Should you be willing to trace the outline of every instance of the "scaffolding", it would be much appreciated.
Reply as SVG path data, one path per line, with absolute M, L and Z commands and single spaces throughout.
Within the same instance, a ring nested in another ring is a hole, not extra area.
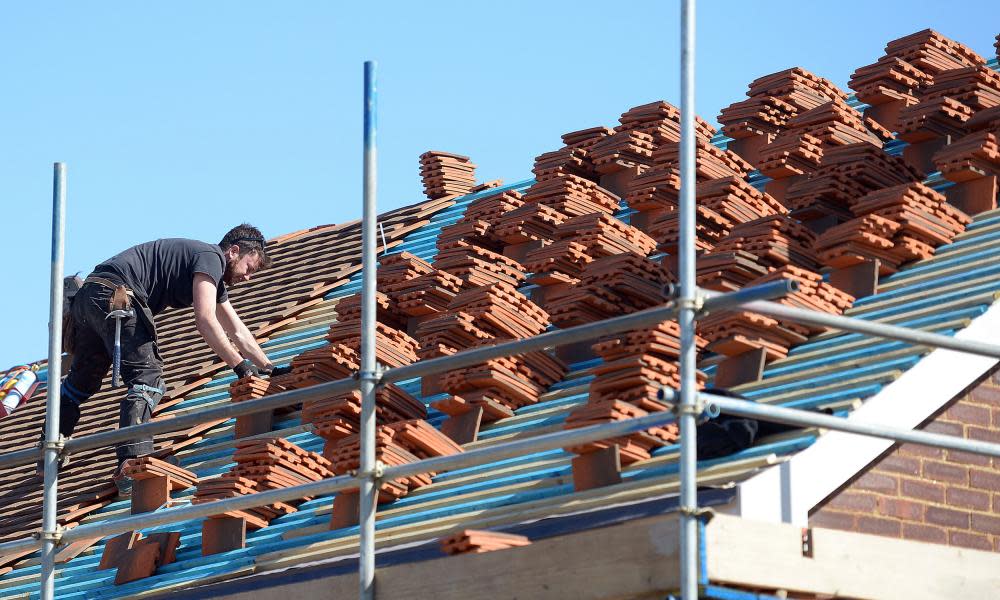
M 63 250 L 66 185 L 66 165 L 56 162 L 54 176 L 49 342 L 49 374 L 45 440 L 42 446 L 44 469 L 43 517 L 41 531 L 30 537 L 0 544 L 0 555 L 42 549 L 40 590 L 42 600 L 54 598 L 54 558 L 59 545 L 279 502 L 361 488 L 360 519 L 359 598 L 374 599 L 375 564 L 374 539 L 378 481 L 481 465 L 512 457 L 612 438 L 679 420 L 680 431 L 681 598 L 691 600 L 698 598 L 698 527 L 702 516 L 698 508 L 696 481 L 696 419 L 725 413 L 800 426 L 811 426 L 898 441 L 1000 457 L 1000 444 L 859 422 L 855 420 L 698 392 L 695 383 L 694 323 L 698 315 L 737 308 L 782 319 L 1000 359 L 1000 345 L 963 340 L 897 326 L 794 308 L 770 301 L 796 291 L 795 281 L 781 281 L 729 293 L 705 291 L 695 286 L 694 53 L 695 0 L 682 0 L 681 21 L 682 101 L 680 234 L 680 284 L 664 290 L 669 301 L 663 306 L 531 337 L 468 350 L 383 371 L 375 363 L 376 181 L 376 63 L 364 63 L 364 168 L 362 242 L 362 342 L 360 370 L 356 376 L 180 416 L 66 440 L 58 432 Z M 490 359 L 546 349 L 654 325 L 674 318 L 680 323 L 680 389 L 662 388 L 658 394 L 673 410 L 615 422 L 545 434 L 457 454 L 426 459 L 399 466 L 388 466 L 375 459 L 375 391 L 379 386 L 477 364 Z M 182 430 L 194 425 L 273 409 L 359 389 L 362 395 L 360 472 L 300 485 L 205 503 L 116 518 L 65 529 L 56 524 L 57 463 L 61 455 L 106 446 L 137 437 Z M 0 468 L 28 464 L 39 459 L 38 447 L 0 455 Z

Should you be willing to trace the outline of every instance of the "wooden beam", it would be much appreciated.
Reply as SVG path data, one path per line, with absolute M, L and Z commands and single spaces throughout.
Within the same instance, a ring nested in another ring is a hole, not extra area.
M 657 517 L 570 535 L 536 541 L 527 546 L 480 554 L 466 554 L 378 569 L 376 573 L 378 600 L 413 598 L 433 598 L 437 600 L 467 600 L 471 598 L 528 598 L 539 600 L 572 598 L 582 600 L 643 597 L 656 593 L 661 598 L 678 586 L 679 556 L 677 550 L 678 530 L 676 517 Z M 302 597 L 347 598 L 357 594 L 357 574 L 292 582 L 282 586 L 224 595 L 212 595 L 227 600 L 284 600 Z
M 787 524 L 761 522 L 724 515 L 716 515 L 706 528 L 706 566 L 710 582 L 746 587 L 873 600 L 905 598 L 909 600 L 951 598 L 994 598 L 1000 586 L 1000 554 L 870 535 L 812 528 L 812 558 L 803 556 L 801 527 Z
M 1000 586 L 1000 554 L 847 532 L 812 529 L 812 557 L 803 556 L 801 527 L 754 521 L 716 514 L 704 529 L 706 565 L 710 583 L 745 589 L 775 591 L 784 590 L 793 595 L 822 595 L 841 598 L 875 599 L 990 598 Z M 465 554 L 380 568 L 376 573 L 379 600 L 416 597 L 449 600 L 486 597 L 548 599 L 564 598 L 603 599 L 664 597 L 679 586 L 678 515 L 671 514 L 535 541 L 531 545 L 481 554 Z M 280 584 L 265 588 L 265 579 L 251 590 L 226 593 L 224 585 L 205 593 L 223 600 L 284 600 L 301 597 L 349 598 L 357 591 L 357 574 L 295 578 L 294 572 Z

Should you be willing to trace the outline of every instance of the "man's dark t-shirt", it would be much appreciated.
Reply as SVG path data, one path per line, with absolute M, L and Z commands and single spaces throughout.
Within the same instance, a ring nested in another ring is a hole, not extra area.
M 226 287 L 222 280 L 225 268 L 225 258 L 220 246 L 190 239 L 170 238 L 144 243 L 125 250 L 95 268 L 94 275 L 103 276 L 126 285 L 145 303 L 154 315 L 169 307 L 181 308 L 193 306 L 193 282 L 195 273 L 205 273 L 217 284 L 217 303 L 223 303 L 229 298 Z

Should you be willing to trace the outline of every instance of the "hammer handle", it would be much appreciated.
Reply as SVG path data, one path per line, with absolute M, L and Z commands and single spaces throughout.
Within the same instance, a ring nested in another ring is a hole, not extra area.
M 120 386 L 120 373 L 121 351 L 120 342 L 121 320 L 120 318 L 115 318 L 115 337 L 113 357 L 112 387 L 116 388 Z

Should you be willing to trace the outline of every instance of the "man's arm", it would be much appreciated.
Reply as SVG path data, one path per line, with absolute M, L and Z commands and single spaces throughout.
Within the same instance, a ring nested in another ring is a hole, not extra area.
M 197 330 L 216 354 L 230 367 L 234 367 L 243 361 L 243 358 L 229 342 L 224 326 L 219 320 L 216 309 L 217 287 L 214 281 L 208 275 L 201 273 L 195 273 L 193 285 L 193 305 Z
M 271 362 L 264 353 L 253 336 L 237 314 L 228 300 L 216 305 L 215 313 L 223 329 L 233 341 L 243 356 L 247 357 L 262 370 L 269 371 L 274 368 Z

